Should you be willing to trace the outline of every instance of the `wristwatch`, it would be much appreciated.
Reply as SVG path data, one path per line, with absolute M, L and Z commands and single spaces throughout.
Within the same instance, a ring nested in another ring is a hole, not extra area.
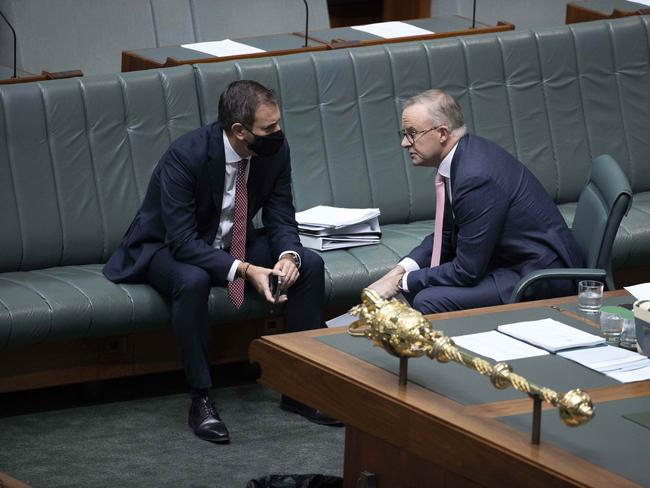
M 404 288 L 403 287 L 403 274 L 398 280 L 396 285 L 397 289 L 401 292 L 405 292 Z

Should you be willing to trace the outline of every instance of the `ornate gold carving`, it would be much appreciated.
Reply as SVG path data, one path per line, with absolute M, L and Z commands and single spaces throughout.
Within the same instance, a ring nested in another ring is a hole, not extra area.
M 440 362 L 456 362 L 476 371 L 481 375 L 488 376 L 495 387 L 501 389 L 511 386 L 517 390 L 540 398 L 559 409 L 560 417 L 566 425 L 573 426 L 583 425 L 594 416 L 593 404 L 588 394 L 578 388 L 570 391 L 562 396 L 553 390 L 530 383 L 523 377 L 513 372 L 509 364 L 501 362 L 494 364 L 458 349 L 452 339 L 444 335 L 443 331 L 435 330 L 430 322 L 419 312 L 395 299 L 383 300 L 374 290 L 364 289 L 361 295 L 362 303 L 352 308 L 349 313 L 360 318 L 349 326 L 348 331 L 353 336 L 366 337 L 373 341 L 374 345 L 382 348 L 392 355 L 402 358 L 420 357 L 425 355 Z

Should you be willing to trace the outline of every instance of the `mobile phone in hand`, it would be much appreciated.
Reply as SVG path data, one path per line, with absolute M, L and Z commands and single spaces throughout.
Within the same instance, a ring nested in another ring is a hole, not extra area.
M 279 282 L 279 278 L 277 275 L 271 274 L 269 276 L 269 287 L 270 291 L 273 296 L 274 303 L 277 303 L 280 295 L 280 291 L 281 287 Z

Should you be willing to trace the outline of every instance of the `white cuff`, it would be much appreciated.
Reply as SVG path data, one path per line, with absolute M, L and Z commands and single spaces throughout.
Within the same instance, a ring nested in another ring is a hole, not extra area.
M 282 258 L 284 255 L 289 254 L 293 255 L 295 258 L 296 265 L 299 270 L 301 266 L 301 259 L 299 254 L 294 251 L 285 251 L 280 254 L 278 260 Z
M 228 282 L 232 282 L 235 280 L 236 276 L 237 269 L 239 265 L 242 261 L 235 259 L 227 275 L 227 280 Z
M 407 272 L 402 276 L 401 280 L 401 284 L 403 291 L 408 292 L 409 292 L 407 283 L 407 279 L 409 272 Z
M 397 264 L 403 267 L 407 273 L 410 272 L 419 270 L 420 269 L 419 265 L 412 259 L 407 257 L 403 259 Z

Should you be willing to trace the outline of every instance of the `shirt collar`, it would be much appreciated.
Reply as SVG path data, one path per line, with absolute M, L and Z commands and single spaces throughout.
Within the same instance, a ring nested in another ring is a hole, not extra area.
M 443 159 L 438 169 L 438 173 L 443 177 L 449 179 L 450 177 L 452 160 L 458 145 L 457 141 L 456 143 L 449 152 Z
M 225 131 L 222 131 L 223 137 L 224 148 L 225 162 L 228 163 L 236 163 L 244 159 L 250 160 L 250 156 L 246 158 L 239 156 L 232 146 L 227 136 Z

